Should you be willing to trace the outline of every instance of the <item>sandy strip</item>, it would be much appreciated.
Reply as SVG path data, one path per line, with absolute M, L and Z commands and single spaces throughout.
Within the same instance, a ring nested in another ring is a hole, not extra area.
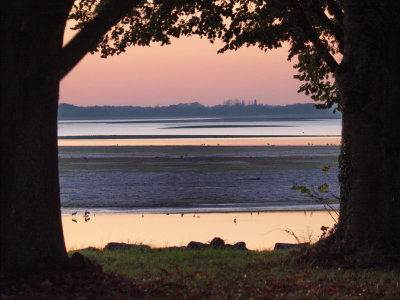
M 313 145 L 317 146 L 334 145 L 340 145 L 341 137 L 296 137 L 294 138 L 193 138 L 171 139 L 84 139 L 58 140 L 58 145 L 61 146 L 219 146 L 268 146 L 266 145 L 275 146 L 302 146 Z

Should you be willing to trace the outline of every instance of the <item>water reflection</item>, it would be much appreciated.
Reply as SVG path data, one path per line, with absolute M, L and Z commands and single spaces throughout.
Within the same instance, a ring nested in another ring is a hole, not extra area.
M 131 120 L 84 120 L 79 121 L 73 120 L 58 122 L 58 136 L 113 135 L 185 135 L 189 134 L 194 135 L 293 135 L 340 135 L 341 131 L 341 119 L 293 119 L 289 118 L 279 119 L 259 120 L 256 118 L 251 118 L 247 120 L 242 118 L 236 118 L 232 119 L 214 119 L 210 120 L 202 119 L 183 119 L 171 120 L 166 119 L 162 120 L 153 119 Z
M 62 219 L 67 250 L 78 249 L 91 246 L 102 248 L 109 242 L 143 243 L 156 247 L 179 246 L 186 245 L 191 241 L 207 242 L 216 237 L 220 237 L 229 243 L 244 241 L 249 249 L 259 250 L 272 248 L 276 242 L 296 243 L 296 237 L 302 241 L 316 240 L 321 233 L 321 226 L 334 226 L 328 212 L 316 211 L 312 212 L 288 212 L 228 213 L 162 214 L 90 214 L 90 222 L 86 221 L 84 215 L 80 216 L 63 215 Z M 294 234 L 287 234 L 288 230 Z

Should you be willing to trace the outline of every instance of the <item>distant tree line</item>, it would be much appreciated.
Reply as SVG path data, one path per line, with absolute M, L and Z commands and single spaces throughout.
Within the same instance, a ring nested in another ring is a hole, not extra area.
M 332 110 L 316 110 L 313 104 L 309 103 L 303 104 L 296 104 L 281 106 L 275 106 L 263 104 L 258 104 L 256 100 L 247 102 L 243 100 L 226 100 L 223 105 L 205 106 L 197 102 L 189 103 L 182 103 L 174 105 L 164 106 L 145 107 L 137 106 L 77 106 L 69 104 L 59 104 L 58 117 L 60 120 L 73 119 L 112 119 L 150 117 L 204 117 L 249 116 L 276 115 L 302 115 L 329 118 L 340 118 L 341 114 L 337 112 L 333 115 Z

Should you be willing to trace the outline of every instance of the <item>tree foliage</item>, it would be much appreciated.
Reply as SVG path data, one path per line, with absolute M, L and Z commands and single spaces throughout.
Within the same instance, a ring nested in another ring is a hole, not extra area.
M 265 51 L 281 47 L 284 43 L 289 45 L 288 59 L 298 58 L 294 66 L 298 72 L 294 77 L 301 81 L 299 92 L 303 92 L 314 100 L 317 108 L 330 108 L 335 105 L 340 110 L 340 100 L 337 86 L 335 82 L 335 72 L 338 67 L 338 60 L 343 53 L 344 43 L 342 2 L 337 0 L 208 0 L 204 1 L 190 0 L 169 0 L 140 1 L 107 33 L 99 38 L 97 45 L 91 52 L 99 51 L 103 58 L 125 52 L 127 47 L 135 45 L 148 46 L 155 41 L 164 45 L 170 44 L 172 38 L 195 35 L 207 38 L 212 42 L 219 38 L 225 45 L 218 51 L 221 53 L 230 50 L 236 50 L 243 46 L 256 46 Z M 77 21 L 76 29 L 83 29 L 113 0 L 82 0 L 75 4 L 69 18 Z

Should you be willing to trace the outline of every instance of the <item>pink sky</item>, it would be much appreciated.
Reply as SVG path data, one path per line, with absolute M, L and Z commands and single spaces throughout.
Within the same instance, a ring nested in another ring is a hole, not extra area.
M 292 78 L 295 73 L 292 62 L 286 61 L 287 49 L 272 50 L 266 53 L 255 47 L 241 49 L 235 52 L 231 51 L 221 54 L 216 53 L 222 44 L 210 44 L 207 40 L 196 37 L 184 38 L 173 40 L 172 45 L 162 47 L 156 44 L 146 47 L 131 47 L 125 54 L 105 59 L 100 58 L 98 54 L 86 56 L 78 65 L 61 83 L 60 102 L 78 105 L 136 105 L 143 106 L 166 105 L 192 102 L 197 101 L 205 105 L 222 104 L 225 100 L 232 99 L 257 100 L 261 103 L 270 104 L 285 104 L 311 102 L 304 94 L 298 94 L 297 90 L 300 82 Z

